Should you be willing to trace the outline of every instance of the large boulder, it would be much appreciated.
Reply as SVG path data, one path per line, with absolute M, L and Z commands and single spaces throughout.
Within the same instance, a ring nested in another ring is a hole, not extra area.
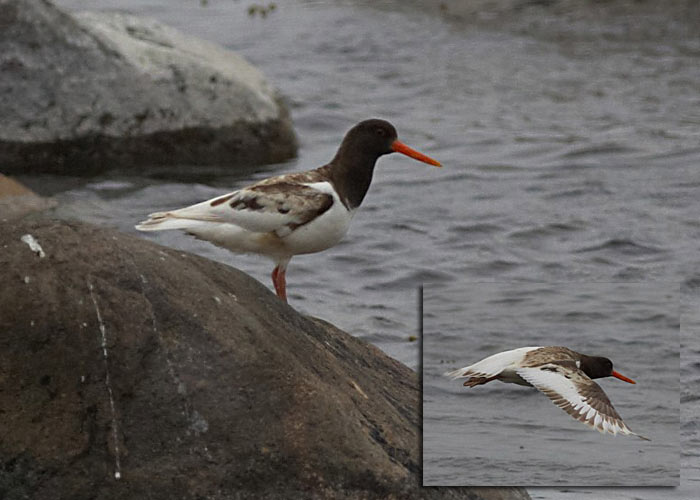
M 63 12 L 45 0 L 0 0 L 0 169 L 6 173 L 42 171 L 73 174 L 109 168 L 139 168 L 145 165 L 204 164 L 236 165 L 246 162 L 257 163 L 278 162 L 296 154 L 296 141 L 286 109 L 275 90 L 269 86 L 260 72 L 241 57 L 216 45 L 188 36 L 154 21 L 116 13 L 84 13 L 73 16 Z
M 520 489 L 421 489 L 419 386 L 415 373 L 372 346 L 320 320 L 302 316 L 276 298 L 266 287 L 234 268 L 119 233 L 83 224 L 47 220 L 40 214 L 0 223 L 0 470 L 0 499 L 70 499 L 309 498 L 407 498 L 528 499 Z

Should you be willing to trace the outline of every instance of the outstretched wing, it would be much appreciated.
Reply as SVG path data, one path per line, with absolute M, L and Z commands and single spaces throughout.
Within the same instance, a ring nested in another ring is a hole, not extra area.
M 261 183 L 178 210 L 150 214 L 149 219 L 136 226 L 138 230 L 149 231 L 168 229 L 185 229 L 202 222 L 225 223 L 233 224 L 249 231 L 263 233 L 274 231 L 279 237 L 283 237 L 327 211 L 333 204 L 332 188 L 329 183 L 300 184 L 288 182 L 277 182 L 273 183 Z
M 574 418 L 602 433 L 633 435 L 645 440 L 649 439 L 631 431 L 625 424 L 600 386 L 592 380 L 583 372 L 575 368 L 556 363 L 550 363 L 535 367 L 526 367 L 517 369 L 518 375 L 549 397 L 555 405 L 561 408 Z

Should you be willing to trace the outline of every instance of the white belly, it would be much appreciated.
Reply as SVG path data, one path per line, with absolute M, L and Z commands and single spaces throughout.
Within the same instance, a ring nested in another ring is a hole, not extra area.
M 267 232 L 254 232 L 233 224 L 202 221 L 196 221 L 186 228 L 189 233 L 235 252 L 248 253 L 255 253 L 265 255 L 275 260 L 289 258 L 295 255 L 319 252 L 327 249 L 335 245 L 341 240 L 348 230 L 354 211 L 348 211 L 328 182 L 309 184 L 318 190 L 332 195 L 333 203 L 328 210 L 316 218 L 281 237 L 275 231 Z
M 281 239 L 285 247 L 292 255 L 313 253 L 325 250 L 339 243 L 348 230 L 354 211 L 348 211 L 334 192 L 333 195 L 334 203 L 327 211 L 312 221 L 300 227 Z

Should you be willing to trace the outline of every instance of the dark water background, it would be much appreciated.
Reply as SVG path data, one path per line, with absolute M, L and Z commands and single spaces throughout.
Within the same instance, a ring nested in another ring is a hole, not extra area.
M 656 2 L 635 3 L 621 15 L 606 5 L 625 2 L 563 2 L 574 10 L 563 13 L 559 2 L 513 2 L 505 11 L 456 19 L 430 8 L 437 2 L 330 2 L 277 1 L 278 9 L 265 19 L 246 16 L 246 2 L 210 0 L 205 8 L 195 0 L 61 0 L 57 3 L 72 8 L 115 8 L 153 17 L 182 30 L 237 50 L 265 72 L 289 99 L 301 146 L 299 158 L 286 164 L 233 173 L 225 169 L 193 170 L 167 178 L 118 173 L 88 180 L 45 177 L 20 179 L 43 194 L 55 194 L 62 203 L 61 214 L 129 231 L 148 212 L 194 203 L 268 175 L 319 166 L 331 158 L 344 132 L 355 122 L 373 115 L 393 121 L 403 141 L 436 157 L 446 166 L 441 171 L 394 155 L 380 161 L 371 190 L 343 243 L 322 254 L 293 259 L 288 274 L 291 302 L 297 309 L 326 319 L 374 343 L 411 367 L 418 367 L 418 345 L 406 340 L 416 332 L 416 287 L 421 281 L 447 283 L 455 279 L 537 281 L 668 281 L 682 284 L 681 422 L 683 486 L 661 497 L 688 498 L 700 485 L 700 297 L 700 202 L 700 33 L 695 10 L 678 1 L 663 2 L 663 9 L 649 7 Z M 254 257 L 236 256 L 173 232 L 153 237 L 159 242 L 230 263 L 269 284 L 270 263 Z M 534 498 L 661 498 L 651 490 L 540 490 L 530 490 Z
M 423 399 L 423 479 L 425 485 L 628 485 L 679 486 L 679 328 L 679 284 L 670 283 L 454 283 L 426 286 L 424 290 Z M 616 369 L 638 382 L 635 386 L 610 378 L 598 381 L 630 429 L 653 440 L 649 443 L 633 437 L 604 436 L 575 421 L 536 390 L 498 382 L 473 388 L 464 388 L 461 380 L 450 380 L 442 374 L 473 363 L 498 352 L 518 347 L 563 345 L 583 353 L 611 357 Z

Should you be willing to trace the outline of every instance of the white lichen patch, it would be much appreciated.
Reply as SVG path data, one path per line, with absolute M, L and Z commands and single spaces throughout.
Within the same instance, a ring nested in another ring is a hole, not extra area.
M 112 429 L 112 433 L 115 461 L 115 469 L 114 476 L 116 480 L 121 478 L 120 454 L 118 434 L 118 425 L 117 414 L 114 399 L 114 393 L 112 388 L 111 381 L 108 357 L 109 359 L 107 336 L 106 327 L 102 317 L 92 283 L 88 278 L 87 284 L 91 300 L 92 300 L 99 328 L 101 340 L 102 354 L 105 370 L 105 384 L 107 391 L 111 413 Z
M 204 433 L 208 431 L 208 422 L 195 410 L 193 410 L 190 416 L 190 429 L 197 435 Z
M 367 395 L 361 388 L 354 380 L 350 380 L 350 382 L 354 389 L 362 395 L 365 399 L 369 399 Z
M 174 379 L 177 380 L 177 390 L 178 394 L 185 396 L 187 395 L 187 391 L 186 387 L 184 383 L 180 381 L 179 377 L 175 377 L 173 374 Z M 172 367 L 172 365 L 169 366 Z
M 37 254 L 40 258 L 44 258 L 46 255 L 44 251 L 38 241 L 30 234 L 25 234 L 20 238 L 22 242 L 26 243 L 29 246 L 30 250 Z

